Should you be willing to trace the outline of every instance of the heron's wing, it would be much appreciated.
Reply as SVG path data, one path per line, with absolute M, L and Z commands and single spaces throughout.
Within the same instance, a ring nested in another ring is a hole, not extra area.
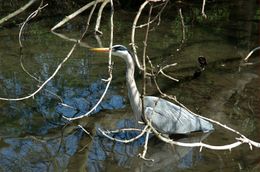
M 204 131 L 204 132 L 208 131 L 213 130 L 213 128 L 212 124 L 198 117 L 193 115 L 185 109 L 161 98 L 150 96 L 146 96 L 144 100 L 145 104 L 145 112 L 148 118 L 152 122 L 153 126 L 161 132 L 163 133 L 170 134 L 184 134 L 189 133 L 195 131 Z

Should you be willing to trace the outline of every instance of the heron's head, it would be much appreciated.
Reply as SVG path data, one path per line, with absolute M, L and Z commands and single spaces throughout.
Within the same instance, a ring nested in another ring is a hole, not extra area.
M 130 52 L 128 50 L 125 46 L 121 45 L 114 45 L 112 48 L 112 55 L 120 57 L 124 59 L 126 59 L 129 55 L 131 56 Z M 110 48 L 92 48 L 89 50 L 96 52 L 109 52 Z

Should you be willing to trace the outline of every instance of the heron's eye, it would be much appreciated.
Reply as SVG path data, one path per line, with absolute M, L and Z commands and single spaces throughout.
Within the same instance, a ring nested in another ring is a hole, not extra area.
M 123 46 L 119 45 L 118 46 L 114 46 L 113 49 L 113 51 L 116 51 L 114 52 L 119 51 L 127 51 L 127 48 Z

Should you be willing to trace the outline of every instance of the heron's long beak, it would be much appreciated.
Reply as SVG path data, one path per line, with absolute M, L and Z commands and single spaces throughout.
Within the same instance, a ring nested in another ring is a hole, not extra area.
M 89 50 L 96 52 L 109 52 L 110 49 L 108 48 L 92 48 Z

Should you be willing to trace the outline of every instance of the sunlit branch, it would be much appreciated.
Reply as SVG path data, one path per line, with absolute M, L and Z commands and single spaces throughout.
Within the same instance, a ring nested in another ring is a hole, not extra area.
M 94 138 L 92 136 L 83 126 L 79 125 L 77 126 L 80 127 L 85 133 L 89 135 L 89 137 Z
M 207 14 L 206 16 L 205 11 L 206 0 L 203 0 L 202 6 L 201 13 L 204 18 L 207 18 Z
M 103 10 L 106 5 L 111 1 L 109 0 L 104 0 L 99 9 L 97 19 L 96 18 L 95 32 L 102 34 L 103 33 L 99 30 L 100 26 L 101 19 Z
M 133 138 L 129 139 L 121 140 L 123 139 L 118 139 L 108 135 L 110 132 L 108 131 L 103 131 L 103 130 L 99 128 L 99 131 L 106 137 L 111 140 L 116 141 L 122 143 L 130 143 L 134 141 L 135 141 L 141 137 L 147 132 L 148 132 L 150 131 L 146 129 L 148 129 L 148 126 L 146 125 L 140 134 Z M 133 131 L 135 131 L 134 129 Z
M 114 130 L 104 131 L 104 133 L 108 134 L 112 133 L 113 134 L 122 132 L 125 133 L 123 132 L 135 131 L 142 132 L 143 130 L 142 129 L 134 128 L 121 128 L 123 129 L 118 129 Z
M 108 72 L 111 77 L 112 80 L 112 50 L 113 42 L 114 26 L 113 18 L 114 16 L 114 9 L 113 0 L 110 0 L 111 9 L 110 24 L 110 49 L 109 53 L 108 68 Z
M 250 51 L 246 57 L 244 58 L 244 62 L 247 62 L 249 58 L 255 51 L 260 50 L 260 46 L 257 47 Z
M 57 24 L 51 29 L 52 31 L 60 27 L 75 17 L 86 10 L 90 7 L 97 4 L 97 3 L 105 1 L 103 0 L 94 0 L 96 1 L 92 1 L 81 8 L 68 16 L 67 16 L 61 21 Z
M 23 23 L 20 29 L 19 34 L 19 42 L 20 48 L 24 47 L 22 45 L 21 38 L 24 26 L 32 19 L 36 16 L 37 16 L 40 11 L 48 5 L 48 4 L 43 5 L 43 0 L 42 0 L 38 8 L 32 13 L 31 13 Z
M 151 3 L 150 5 L 149 13 L 148 17 L 146 30 L 145 37 L 143 42 L 144 46 L 143 51 L 143 83 L 141 99 L 142 101 L 142 113 L 145 118 L 146 118 L 144 104 L 145 106 L 144 97 L 146 94 L 146 58 L 147 44 L 149 32 L 150 26 L 151 15 L 153 7 Z
M 180 19 L 181 19 L 182 29 L 182 43 L 184 43 L 186 39 L 185 28 L 184 18 L 183 17 L 182 10 L 180 7 L 179 11 Z
M 13 101 L 18 101 L 27 99 L 35 96 L 49 81 L 53 79 L 58 72 L 62 66 L 70 57 L 75 49 L 77 45 L 77 44 L 78 43 L 74 44 L 70 51 L 60 64 L 58 66 L 51 76 L 45 81 L 41 84 L 37 90 L 27 96 L 22 97 L 18 98 L 6 98 L 0 97 L 0 100 Z
M 149 23 L 150 24 L 151 24 L 157 20 L 159 20 L 157 25 L 159 25 L 160 21 L 160 17 L 162 13 L 167 5 L 169 1 L 170 0 L 168 0 L 164 2 L 163 6 L 160 10 L 154 18 L 153 16 L 153 18 Z M 143 24 L 136 26 L 136 30 L 138 28 L 142 28 L 148 25 L 148 23 L 146 23 L 144 24 Z
M 68 120 L 70 121 L 80 119 L 84 117 L 85 117 L 89 116 L 92 112 L 96 110 L 96 109 L 102 101 L 104 98 L 107 92 L 109 87 L 112 80 L 112 56 L 111 52 L 113 44 L 113 16 L 114 10 L 113 6 L 113 2 L 112 0 L 110 1 L 111 5 L 111 13 L 110 22 L 111 26 L 110 28 L 111 32 L 110 37 L 110 49 L 109 53 L 108 68 L 108 72 L 109 78 L 102 81 L 108 82 L 107 83 L 106 87 L 103 93 L 97 103 L 86 113 L 82 115 L 75 117 L 69 117 L 63 116 L 63 118 Z M 94 7 L 93 7 L 89 17 L 88 25 L 89 27 L 89 22 L 94 10 Z
M 170 76 L 171 75 L 167 75 L 164 71 L 166 69 L 170 67 L 176 66 L 178 64 L 176 63 L 172 63 L 174 64 L 167 65 L 161 68 L 160 69 L 158 72 L 158 74 L 162 73 L 161 74 L 169 79 L 173 80 L 174 81 L 179 82 L 179 80 Z
M 87 117 L 88 116 L 94 111 L 95 111 L 99 104 L 101 103 L 107 92 L 109 87 L 112 80 L 112 75 L 107 79 L 106 80 L 107 84 L 105 89 L 103 93 L 98 101 L 95 105 L 96 106 L 94 106 L 86 113 L 82 115 L 75 117 L 71 117 L 61 116 L 65 119 L 71 121 L 83 118 L 83 117 Z
M 139 61 L 138 59 L 136 47 L 135 40 L 135 34 L 137 23 L 142 12 L 142 11 L 149 2 L 150 1 L 145 1 L 140 7 L 137 14 L 136 14 L 135 18 L 133 22 L 132 28 L 131 39 L 131 43 L 134 54 L 135 61 L 137 65 L 138 68 L 143 71 L 143 67 L 141 66 Z
M 64 39 L 64 40 L 72 42 L 77 43 L 77 42 L 79 40 L 72 38 L 70 38 L 64 35 L 65 34 L 58 33 L 54 31 L 51 31 L 51 33 L 52 33 L 60 38 Z M 81 42 L 78 43 L 79 45 L 79 46 L 87 48 L 91 48 L 91 46 L 90 46 L 86 43 L 81 41 Z
M 161 141 L 166 141 L 167 143 L 174 144 L 181 146 L 190 147 L 205 147 L 210 149 L 219 150 L 226 150 L 234 148 L 244 143 L 250 144 L 249 145 L 251 149 L 252 147 L 252 145 L 256 147 L 260 148 L 260 143 L 253 141 L 249 139 L 242 134 L 236 130 L 226 125 L 212 119 L 196 114 L 191 111 L 177 100 L 176 97 L 171 96 L 166 94 L 161 91 L 157 82 L 156 83 L 156 79 L 154 79 L 156 86 L 158 90 L 163 97 L 166 97 L 174 101 L 191 113 L 195 116 L 197 116 L 203 119 L 220 126 L 240 136 L 241 137 L 237 139 L 238 141 L 231 144 L 220 146 L 215 146 L 209 145 L 202 143 L 192 143 L 191 145 L 184 143 L 186 144 L 180 144 L 178 141 L 178 143 L 162 136 L 161 135 L 158 131 L 154 131 L 157 129 L 152 128 L 151 124 L 149 125 L 154 133 L 160 134 L 159 138 L 163 140 Z
M 71 106 L 64 103 L 63 99 L 58 95 L 51 91 L 45 88 L 44 91 L 45 91 L 51 95 L 52 95 L 58 99 L 59 99 L 61 103 L 58 103 L 61 105 L 68 108 L 72 108 L 72 109 L 76 110 L 77 108 Z M 30 73 L 25 67 L 22 60 L 23 56 L 21 52 L 20 59 L 20 64 L 24 72 L 29 76 L 35 80 L 40 83 L 43 83 L 43 81 L 39 79 Z
M 146 158 L 146 155 L 148 147 L 149 133 L 150 135 L 151 128 L 149 128 L 146 133 L 145 144 L 144 145 L 144 149 L 142 154 L 139 154 L 139 157 L 145 160 L 148 160 L 153 161 L 155 160 Z
M 0 24 L 4 23 L 5 22 L 19 14 L 24 11 L 34 3 L 38 0 L 30 0 L 28 3 L 19 9 L 3 18 L 0 20 Z

